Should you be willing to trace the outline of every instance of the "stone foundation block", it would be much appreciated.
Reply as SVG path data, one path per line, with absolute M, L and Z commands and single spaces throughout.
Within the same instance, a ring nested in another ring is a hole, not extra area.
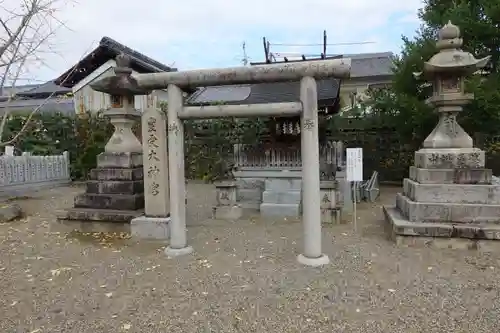
M 111 181 L 87 181 L 86 186 L 86 193 L 103 194 L 129 194 L 144 193 L 144 181 L 140 180 L 134 181 L 118 181 L 115 180 Z
M 484 168 L 485 164 L 485 152 L 477 148 L 428 148 L 426 149 L 421 149 L 415 153 L 415 166 L 419 168 L 430 169 L 460 169 L 469 168 L 476 169 Z
M 275 178 L 271 179 L 266 179 L 265 182 L 265 191 L 286 192 L 292 190 L 301 190 L 302 186 L 302 180 L 299 178 Z
M 341 222 L 341 210 L 339 209 L 331 209 L 327 208 L 325 209 L 321 209 L 321 221 L 322 223 L 333 224 L 340 224 Z
M 126 152 L 122 153 L 104 152 L 99 154 L 97 158 L 97 164 L 98 168 L 135 168 L 143 166 L 143 157 L 142 153 L 130 153 Z
M 492 169 L 428 169 L 418 168 L 412 165 L 409 170 L 409 178 L 412 180 L 422 184 L 491 184 L 492 180 Z
M 390 231 L 393 235 L 427 237 L 439 237 L 458 238 L 477 239 L 500 240 L 500 224 L 482 223 L 473 225 L 469 224 L 438 223 L 426 222 L 410 222 L 396 207 L 384 206 L 383 211 L 387 222 L 388 222 Z
M 144 176 L 143 175 L 143 168 L 141 167 L 139 168 L 130 168 L 126 169 L 120 168 L 119 169 L 113 168 L 97 168 L 90 171 L 90 180 L 115 181 L 130 181 L 143 180 Z
M 243 209 L 241 206 L 237 205 L 232 205 L 234 206 L 215 206 L 213 209 L 213 219 L 230 220 L 232 221 L 240 219 L 243 215 Z
M 267 190 L 263 192 L 262 201 L 263 203 L 274 204 L 294 204 L 296 205 L 301 203 L 301 190 L 296 190 L 284 192 L 271 191 Z
M 237 193 L 238 194 L 237 201 L 241 203 L 243 202 L 254 203 L 258 203 L 258 204 L 262 203 L 263 190 L 261 188 L 247 189 L 242 188 L 238 188 Z
M 131 195 L 125 194 L 102 194 L 84 193 L 76 196 L 74 200 L 74 208 L 112 209 L 110 210 L 136 210 L 144 208 L 144 194 L 135 194 Z
M 478 224 L 483 223 L 500 224 L 500 205 L 473 204 L 453 203 L 427 202 L 416 202 L 411 200 L 399 192 L 396 197 L 396 206 L 401 212 L 404 217 L 411 222 L 424 222 L 447 223 L 455 223 Z
M 100 222 L 128 223 L 133 219 L 143 214 L 143 211 L 139 210 L 127 211 L 129 210 L 111 210 L 105 209 L 83 208 L 71 208 L 66 210 L 57 212 L 57 218 L 61 220 L 83 221 Z
M 500 185 L 486 185 L 442 184 L 421 184 L 409 179 L 404 179 L 403 186 L 403 194 L 411 200 L 419 202 L 429 202 L 433 203 L 437 202 L 441 203 L 472 204 L 479 204 L 500 205 Z
M 257 178 L 238 178 L 235 182 L 239 190 L 240 189 L 250 189 L 248 190 L 254 189 L 258 189 L 263 190 L 265 186 L 265 184 L 264 180 Z
M 262 216 L 267 217 L 300 217 L 301 213 L 301 209 L 300 204 L 280 204 L 262 203 L 260 206 L 260 211 Z
M 169 239 L 169 226 L 171 219 L 170 217 L 161 218 L 157 217 L 153 217 L 139 216 L 130 221 L 130 227 L 132 236 L 138 238 L 142 239 L 161 240 L 165 240 Z

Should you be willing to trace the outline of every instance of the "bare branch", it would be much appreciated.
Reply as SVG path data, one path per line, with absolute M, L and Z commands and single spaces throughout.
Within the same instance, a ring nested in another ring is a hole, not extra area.
M 67 28 L 65 23 L 56 17 L 59 2 L 64 5 L 73 0 L 20 0 L 16 7 L 5 7 L 4 1 L 0 0 L 0 51 L 0 69 L 3 73 L 0 77 L 0 96 L 5 85 L 9 84 L 12 90 L 9 94 L 0 125 L 0 147 L 15 142 L 25 131 L 34 115 L 54 96 L 55 92 L 48 97 L 32 110 L 22 128 L 13 138 L 6 142 L 1 142 L 3 134 L 10 112 L 9 103 L 17 99 L 15 88 L 17 81 L 28 72 L 28 66 L 34 63 L 45 64 L 41 55 L 54 52 L 50 47 L 51 41 L 61 27 Z M 67 80 L 76 68 L 63 79 L 63 83 Z M 3 27 L 5 34 L 1 33 Z

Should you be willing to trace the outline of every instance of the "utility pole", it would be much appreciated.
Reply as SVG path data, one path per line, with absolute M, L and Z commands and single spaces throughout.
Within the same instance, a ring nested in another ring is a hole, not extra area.
M 242 47 L 243 53 L 243 57 L 242 62 L 244 66 L 247 66 L 249 61 L 248 62 L 248 58 L 246 50 L 246 44 L 247 43 L 243 42 Z

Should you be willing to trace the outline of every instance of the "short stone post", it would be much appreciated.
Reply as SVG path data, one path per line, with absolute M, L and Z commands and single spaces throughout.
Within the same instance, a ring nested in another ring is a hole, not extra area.
M 320 183 L 321 209 L 321 221 L 324 223 L 337 224 L 341 222 L 341 208 L 338 203 L 339 194 L 337 181 L 323 181 Z
M 300 97 L 303 107 L 303 112 L 301 116 L 301 141 L 302 167 L 302 188 L 304 241 L 304 253 L 298 256 L 298 261 L 304 265 L 313 266 L 321 266 L 329 263 L 329 258 L 322 253 L 321 211 L 320 204 L 320 186 L 318 124 L 317 87 L 314 77 L 304 77 L 301 79 L 300 92 Z
M 168 93 L 167 119 L 168 125 L 168 150 L 169 170 L 170 190 L 171 188 L 170 199 L 171 216 L 170 227 L 170 243 L 164 252 L 169 256 L 177 256 L 191 253 L 194 250 L 187 243 L 186 216 L 186 204 L 185 200 L 186 196 L 185 176 L 184 167 L 184 129 L 182 121 L 179 119 L 178 114 L 183 108 L 183 96 L 182 91 L 177 85 L 169 84 L 167 89 Z
M 218 219 L 231 220 L 233 221 L 239 219 L 243 215 L 243 211 L 242 207 L 238 203 L 238 188 L 236 182 L 230 181 L 223 181 L 215 184 L 216 188 L 217 201 L 217 205 L 213 209 L 213 218 Z
M 168 157 L 166 116 L 164 112 L 157 108 L 148 108 L 143 112 L 142 119 L 142 149 L 145 154 L 143 158 L 143 164 L 145 199 L 145 215 L 136 218 L 131 221 L 131 229 L 132 235 L 140 238 L 151 239 L 169 239 L 170 206 L 168 172 Z

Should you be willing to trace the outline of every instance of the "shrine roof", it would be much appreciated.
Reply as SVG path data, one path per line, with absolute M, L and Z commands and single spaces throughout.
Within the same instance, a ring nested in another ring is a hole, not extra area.
M 217 86 L 201 88 L 193 94 L 187 99 L 186 104 L 193 105 L 205 105 L 219 102 L 226 104 L 251 104 L 274 103 L 299 101 L 300 85 L 299 81 L 291 82 L 267 83 L 241 85 Z M 319 107 L 333 106 L 336 102 L 340 87 L 340 80 L 332 79 L 317 80 L 318 100 Z

